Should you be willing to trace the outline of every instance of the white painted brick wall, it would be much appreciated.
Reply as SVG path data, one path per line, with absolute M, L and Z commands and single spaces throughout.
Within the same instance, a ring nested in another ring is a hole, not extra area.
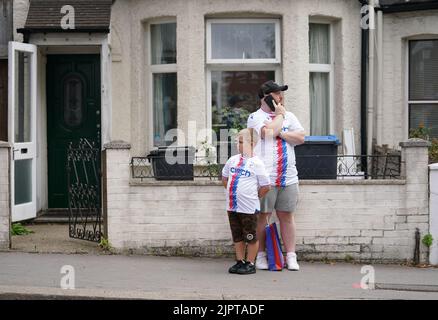
M 9 190 L 9 144 L 0 141 L 0 249 L 8 249 L 10 245 L 10 206 L 9 202 L 10 197 Z
M 297 233 L 297 250 L 301 258 L 315 258 L 342 259 L 350 257 L 362 260 L 395 261 L 407 261 L 413 259 L 415 244 L 415 231 L 418 227 L 422 235 L 428 233 L 428 181 L 423 171 L 428 169 L 421 160 L 427 156 L 423 147 L 403 148 L 403 158 L 408 169 L 407 180 L 397 181 L 325 181 L 314 182 L 301 181 L 299 203 L 296 215 Z M 180 248 L 185 252 L 214 254 L 220 252 L 232 252 L 231 239 L 225 207 L 225 194 L 221 185 L 179 185 L 175 183 L 149 183 L 129 182 L 130 176 L 129 164 L 130 152 L 126 150 L 107 150 L 108 219 L 109 239 L 112 245 L 119 250 L 134 250 L 142 252 L 178 252 L 169 248 Z M 422 244 L 421 259 L 425 261 L 428 251 Z M 416 178 L 425 177 L 424 181 Z

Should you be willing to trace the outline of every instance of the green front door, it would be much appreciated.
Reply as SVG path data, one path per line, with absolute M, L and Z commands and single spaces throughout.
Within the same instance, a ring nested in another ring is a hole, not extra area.
M 67 149 L 70 143 L 77 144 L 80 138 L 85 138 L 100 148 L 101 101 L 100 94 L 100 55 L 47 55 L 47 119 L 48 163 L 48 208 L 68 208 L 67 154 Z

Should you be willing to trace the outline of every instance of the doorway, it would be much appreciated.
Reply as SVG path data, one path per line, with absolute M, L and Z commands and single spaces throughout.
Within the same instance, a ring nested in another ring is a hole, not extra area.
M 101 86 L 100 55 L 94 54 L 79 54 L 71 55 L 62 54 L 58 55 L 47 55 L 47 65 L 46 69 L 47 83 L 47 139 L 48 181 L 48 209 L 66 210 L 68 207 L 67 151 L 70 144 L 77 145 L 81 139 L 86 139 L 99 147 L 101 143 L 101 101 L 100 90 Z

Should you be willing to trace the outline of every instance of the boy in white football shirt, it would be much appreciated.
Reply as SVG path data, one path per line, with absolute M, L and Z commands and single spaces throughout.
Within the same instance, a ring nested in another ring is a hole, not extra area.
M 263 161 L 254 155 L 254 148 L 258 141 L 258 135 L 255 129 L 244 129 L 238 133 L 238 146 L 239 154 L 232 157 L 228 160 L 223 169 L 222 174 L 223 184 L 227 191 L 227 208 L 232 236 L 235 247 L 237 263 L 230 268 L 228 273 L 245 274 L 251 274 L 257 272 L 254 263 L 258 251 L 257 226 L 258 214 L 260 210 L 260 199 L 270 191 L 270 180 L 265 168 Z M 245 260 L 245 241 L 247 244 L 247 254 Z

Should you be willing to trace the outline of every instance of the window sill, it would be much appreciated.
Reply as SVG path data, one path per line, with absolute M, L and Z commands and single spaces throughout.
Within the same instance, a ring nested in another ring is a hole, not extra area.
M 178 180 L 164 180 L 155 180 L 154 178 L 142 179 L 144 180 L 136 179 L 131 179 L 129 185 L 132 186 L 152 186 L 156 187 L 165 186 L 222 186 L 222 181 L 218 180 L 211 180 L 208 178 L 195 178 L 195 180 L 184 181 Z M 300 180 L 299 184 L 302 185 L 406 185 L 406 180 L 402 179 L 399 180 L 391 179 L 384 180 L 384 179 L 369 180 L 352 179 L 348 180 Z
M 374 180 L 354 179 L 350 179 L 328 180 L 300 180 L 299 183 L 301 185 L 405 185 L 407 180 L 401 179 L 376 179 Z

